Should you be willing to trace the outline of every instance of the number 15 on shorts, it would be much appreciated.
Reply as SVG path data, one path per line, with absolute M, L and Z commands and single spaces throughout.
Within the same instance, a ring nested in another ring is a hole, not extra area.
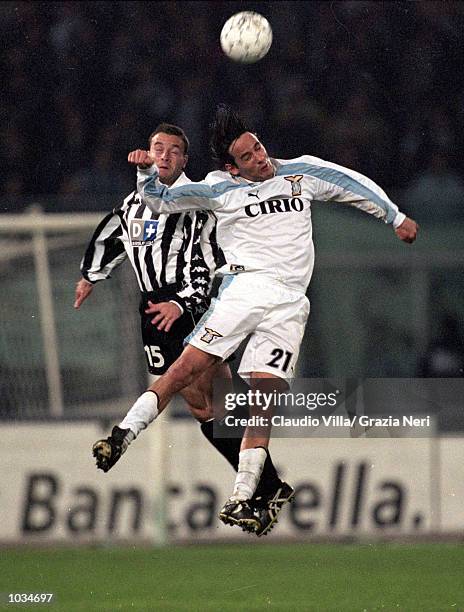
M 165 364 L 165 360 L 161 352 L 160 346 L 152 345 L 145 345 L 144 348 L 150 368 L 160 368 Z

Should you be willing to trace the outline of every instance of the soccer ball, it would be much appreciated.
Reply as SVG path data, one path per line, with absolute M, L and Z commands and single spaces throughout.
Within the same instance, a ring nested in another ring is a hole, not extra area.
M 246 11 L 235 14 L 226 21 L 221 31 L 220 40 L 221 46 L 225 54 L 234 61 L 245 63 L 253 63 L 263 58 L 267 53 L 271 47 L 273 35 L 271 27 L 267 19 L 258 13 L 254 12 Z

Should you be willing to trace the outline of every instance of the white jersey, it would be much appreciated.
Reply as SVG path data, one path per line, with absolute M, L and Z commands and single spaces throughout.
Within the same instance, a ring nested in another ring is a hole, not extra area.
M 251 182 L 222 171 L 210 172 L 203 181 L 169 189 L 158 181 L 158 168 L 154 165 L 147 169 L 138 171 L 138 190 L 145 204 L 154 212 L 162 213 L 201 209 L 213 210 L 217 218 L 217 240 L 223 251 L 227 263 L 218 272 L 223 274 L 256 272 L 270 276 L 292 288 L 305 292 L 311 278 L 314 264 L 314 248 L 312 238 L 311 201 L 336 201 L 356 207 L 396 227 L 401 224 L 405 217 L 380 187 L 371 180 L 357 172 L 311 156 L 306 155 L 290 160 L 272 160 L 276 170 L 274 177 L 261 182 Z

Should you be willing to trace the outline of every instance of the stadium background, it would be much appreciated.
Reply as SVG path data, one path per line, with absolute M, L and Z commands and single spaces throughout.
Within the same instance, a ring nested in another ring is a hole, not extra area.
M 206 128 L 218 101 L 232 103 L 256 128 L 271 154 L 282 158 L 308 153 L 357 169 L 377 181 L 421 227 L 420 240 L 412 249 L 400 244 L 388 229 L 356 212 L 319 203 L 314 206 L 316 269 L 308 295 L 313 308 L 300 360 L 300 376 L 344 377 L 356 386 L 363 377 L 459 377 L 463 376 L 464 222 L 463 102 L 464 8 L 460 2 L 1 2 L 0 7 L 2 102 L 1 110 L 0 261 L 0 375 L 3 473 L 0 482 L 3 522 L 0 539 L 5 544 L 0 591 L 53 588 L 62 609 L 309 609 L 464 609 L 461 547 L 442 544 L 393 547 L 378 540 L 462 539 L 462 454 L 463 419 L 459 380 L 450 383 L 448 400 L 436 415 L 434 440 L 387 439 L 298 442 L 301 467 L 281 439 L 276 441 L 277 460 L 302 486 L 299 504 L 272 534 L 273 547 L 217 530 L 213 511 L 232 477 L 207 451 L 179 404 L 165 422 L 108 482 L 93 475 L 88 446 L 145 386 L 145 367 L 139 344 L 136 289 L 127 263 L 109 282 L 100 285 L 79 313 L 71 309 L 82 251 L 98 219 L 133 189 L 134 177 L 125 160 L 129 150 L 142 146 L 155 125 L 166 120 L 183 126 L 192 141 L 188 175 L 199 180 L 210 168 Z M 225 59 L 217 42 L 222 23 L 237 10 L 259 10 L 271 21 L 275 40 L 267 57 L 256 65 L 242 66 Z M 373 485 L 365 486 L 371 510 L 354 521 L 349 494 L 338 524 L 322 527 L 326 511 L 334 518 L 335 503 L 323 486 L 346 467 L 347 488 L 359 493 L 365 468 L 372 458 L 384 464 Z M 148 496 L 152 519 L 136 531 L 130 509 L 114 510 L 115 487 Z M 407 501 L 399 519 L 378 520 L 382 485 L 396 481 Z M 348 539 L 359 543 L 351 547 L 313 542 Z M 131 547 L 88 550 L 89 542 Z M 419 514 L 409 499 L 422 504 L 423 518 L 412 528 Z M 234 536 L 234 545 L 203 544 Z M 168 545 L 160 551 L 142 550 L 153 542 Z M 184 542 L 204 543 L 196 548 L 172 547 Z M 50 548 L 14 551 L 23 544 Z M 262 566 L 268 564 L 270 574 L 260 583 Z M 140 475 L 140 465 L 147 461 L 153 469 Z M 335 565 L 337 574 L 329 580 L 326 569 Z M 182 589 L 174 578 L 185 571 Z M 287 583 L 277 581 L 283 565 Z M 114 571 L 104 574 L 109 558 Z M 212 480 L 202 474 L 206 462 Z M 191 491 L 188 475 L 195 470 Z M 80 547 L 57 551 L 61 545 Z M 196 563 L 206 572 L 192 571 Z

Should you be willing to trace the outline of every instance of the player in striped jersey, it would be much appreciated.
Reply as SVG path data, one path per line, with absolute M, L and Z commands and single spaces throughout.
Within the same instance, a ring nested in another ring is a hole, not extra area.
M 128 259 L 132 264 L 142 296 L 141 308 L 142 334 L 149 371 L 155 375 L 163 374 L 182 350 L 185 337 L 209 306 L 209 295 L 216 266 L 222 264 L 223 256 L 216 242 L 216 221 L 211 214 L 203 211 L 162 214 L 153 213 L 144 205 L 136 192 L 132 192 L 123 203 L 104 218 L 95 230 L 81 263 L 82 279 L 77 283 L 75 308 L 79 308 L 92 291 L 95 283 L 109 278 L 113 270 Z M 161 182 L 171 187 L 186 185 L 190 182 L 184 172 L 188 157 L 188 141 L 183 131 L 176 126 L 161 123 L 151 135 L 149 139 L 150 150 L 159 165 Z
M 139 192 L 150 209 L 157 212 L 205 209 L 214 211 L 218 220 L 218 240 L 225 253 L 227 263 L 221 270 L 224 277 L 220 296 L 188 339 L 189 343 L 180 357 L 167 372 L 138 399 L 127 415 L 143 406 L 152 421 L 164 409 L 172 394 L 180 390 L 206 368 L 228 356 L 246 337 L 250 336 L 239 369 L 241 375 L 250 379 L 253 390 L 267 393 L 272 390 L 279 392 L 287 389 L 287 380 L 292 378 L 309 310 L 309 302 L 304 294 L 310 281 L 314 263 L 314 249 L 312 239 L 311 206 L 313 200 L 339 202 L 353 206 L 392 225 L 398 238 L 408 243 L 415 241 L 418 228 L 415 222 L 405 216 L 378 185 L 359 173 L 309 155 L 290 160 L 271 159 L 262 143 L 231 109 L 222 105 L 218 109 L 213 126 L 212 149 L 221 169 L 209 174 L 204 181 L 175 189 L 168 189 L 159 183 L 157 166 L 148 152 L 139 150 L 129 153 L 128 162 L 139 166 Z M 253 496 L 268 454 L 270 427 L 248 425 L 242 440 L 238 472 L 232 495 L 220 513 L 221 520 L 263 533 L 272 526 L 283 503 L 291 497 L 292 491 L 268 500 L 267 506 L 259 507 L 253 501 Z M 262 410 L 255 408 L 254 416 L 262 416 Z
M 123 204 L 105 217 L 95 231 L 81 263 L 82 278 L 76 285 L 75 308 L 79 308 L 92 292 L 94 284 L 110 277 L 111 272 L 128 258 L 135 272 L 141 292 L 140 310 L 143 342 L 150 374 L 162 375 L 182 352 L 184 340 L 209 306 L 209 295 L 216 266 L 224 264 L 224 258 L 216 240 L 216 222 L 213 214 L 203 211 L 156 214 L 143 204 L 139 195 L 134 191 L 124 200 Z M 214 438 L 211 401 L 213 376 L 229 380 L 231 376 L 229 365 L 215 364 L 197 377 L 195 382 L 181 392 L 195 418 L 200 421 L 203 434 L 228 461 L 237 470 L 240 443 L 236 440 Z M 164 122 L 149 137 L 149 149 L 158 166 L 161 183 L 172 188 L 189 185 L 190 181 L 183 172 L 188 159 L 188 141 L 182 129 Z M 126 447 L 118 442 L 124 442 L 131 425 L 137 432 L 148 423 L 142 410 L 136 414 L 135 421 L 124 421 L 113 429 L 112 434 L 104 443 L 112 456 L 102 458 L 98 465 L 105 472 L 115 464 Z M 281 485 L 270 458 L 264 470 L 260 486 L 262 490 Z

